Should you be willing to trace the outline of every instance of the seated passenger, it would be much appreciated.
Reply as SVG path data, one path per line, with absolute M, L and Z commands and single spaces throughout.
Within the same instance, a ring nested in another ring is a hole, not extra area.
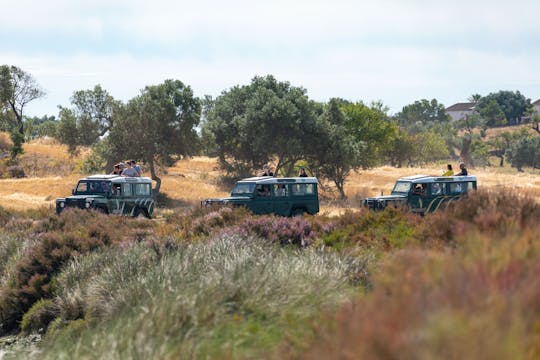
M 467 176 L 468 174 L 468 172 L 466 168 L 464 163 L 462 161 L 459 165 L 461 171 L 456 175 L 459 176 Z
M 446 172 L 443 173 L 442 176 L 453 176 L 454 174 L 452 167 L 452 165 L 451 164 L 447 164 L 447 168 Z

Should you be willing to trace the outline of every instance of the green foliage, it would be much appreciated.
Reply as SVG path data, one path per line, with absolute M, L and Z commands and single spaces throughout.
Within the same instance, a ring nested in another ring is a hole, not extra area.
M 249 85 L 234 87 L 224 92 L 207 108 L 203 131 L 215 144 L 215 148 L 221 167 L 229 174 L 244 177 L 259 170 L 275 156 L 277 160 L 276 173 L 281 167 L 292 168 L 305 152 L 305 148 L 311 146 L 316 139 L 314 138 L 316 110 L 315 104 L 309 101 L 305 89 L 291 86 L 288 82 L 278 82 L 272 75 L 264 77 L 254 77 Z
M 171 163 L 174 156 L 187 156 L 197 154 L 199 146 L 199 140 L 195 128 L 199 123 L 201 112 L 200 100 L 194 96 L 190 87 L 185 85 L 180 80 L 167 80 L 160 85 L 148 86 L 144 89 L 141 95 L 129 101 L 125 108 L 115 117 L 114 124 L 107 138 L 107 146 L 108 161 L 113 163 L 121 159 L 138 159 L 144 161 L 148 166 L 152 177 L 156 182 L 155 192 L 158 194 L 161 182 L 156 172 L 156 168 L 159 163 L 166 164 Z
M 1 333 L 14 329 L 24 313 L 37 301 L 51 296 L 51 282 L 53 278 L 66 262 L 78 255 L 93 251 L 121 240 L 128 234 L 144 239 L 144 230 L 145 222 L 137 222 L 138 226 L 132 226 L 126 229 L 121 225 L 129 219 L 121 217 L 115 218 L 103 223 L 105 216 L 92 212 L 76 210 L 72 211 L 66 211 L 59 217 L 55 215 L 44 220 L 33 229 L 39 235 L 35 235 L 39 240 L 33 242 L 26 247 L 24 253 L 18 258 L 9 282 L 2 283 L 0 290 L 0 313 Z
M 78 146 L 90 146 L 94 145 L 112 128 L 115 114 L 123 104 L 116 100 L 98 84 L 91 90 L 81 90 L 74 92 L 71 98 L 72 108 L 68 108 L 60 107 L 60 111 L 58 127 L 56 134 L 59 141 L 68 146 L 70 153 L 75 153 Z
M 536 169 L 540 168 L 540 137 L 523 137 L 512 146 L 507 153 L 507 157 L 512 166 L 517 168 L 520 171 L 522 171 L 523 167 L 531 167 Z
M 25 129 L 25 124 L 23 110 L 28 103 L 45 95 L 45 93 L 30 74 L 15 66 L 2 65 L 0 68 L 0 120 L 3 130 L 7 130 L 14 135 L 12 136 L 13 146 L 11 153 L 13 160 L 17 156 L 22 153 L 22 143 L 24 143 Z
M 73 111 L 69 109 L 65 108 L 60 108 L 59 119 L 58 127 L 56 135 L 58 140 L 62 143 L 68 146 L 68 151 L 71 155 L 75 155 L 77 151 L 77 146 L 80 145 L 80 135 L 79 130 L 77 126 L 77 120 Z
M 12 144 L 12 146 L 10 150 L 11 159 L 16 159 L 17 156 L 22 154 L 23 153 L 24 153 L 23 145 L 24 141 L 24 135 L 19 132 L 15 131 L 11 131 L 10 133 L 10 137 Z
M 507 120 L 504 113 L 499 104 L 495 99 L 491 99 L 493 100 L 483 102 L 480 106 L 479 111 L 481 116 L 484 120 L 487 126 L 502 126 L 506 124 Z
M 354 275 L 364 271 L 366 264 L 359 260 L 309 249 L 298 251 L 284 250 L 259 240 L 225 236 L 209 242 L 183 246 L 157 257 L 154 252 L 142 245 L 92 254 L 76 260 L 78 265 L 68 266 L 58 282 L 61 303 L 75 292 L 81 291 L 85 312 L 104 319 L 90 329 L 81 333 L 78 342 L 64 333 L 57 336 L 46 347 L 45 358 L 56 358 L 65 356 L 84 357 L 90 355 L 97 357 L 127 357 L 158 358 L 197 357 L 220 357 L 241 354 L 256 358 L 270 350 L 287 336 L 304 334 L 306 321 L 314 317 L 322 307 L 334 307 L 343 300 L 351 289 L 350 282 Z M 93 272 L 94 268 L 100 268 L 100 273 Z M 78 269 L 88 269 L 81 273 Z
M 27 140 L 46 137 L 50 137 L 57 138 L 57 131 L 58 121 L 56 121 L 55 116 L 42 116 L 41 118 L 39 117 L 26 118 L 24 122 L 25 128 L 25 139 Z
M 426 99 L 419 100 L 421 101 L 416 101 L 412 104 L 404 106 L 401 112 L 396 115 L 399 125 L 411 133 L 416 133 L 421 132 L 435 125 L 447 123 L 450 121 L 450 117 L 446 113 L 444 105 L 439 103 L 435 98 L 430 101 Z
M 516 124 L 520 122 L 521 117 L 530 112 L 532 105 L 530 99 L 528 99 L 518 91 L 514 92 L 510 91 L 500 91 L 496 93 L 491 93 L 478 101 L 477 108 L 482 116 L 487 116 L 488 121 L 494 122 L 493 125 L 500 125 L 502 120 L 501 113 L 504 114 L 504 118 L 511 124 Z
M 58 313 L 58 309 L 53 300 L 49 299 L 40 299 L 25 313 L 22 319 L 20 327 L 22 332 L 25 334 L 36 333 L 45 333 L 49 325 L 56 317 Z

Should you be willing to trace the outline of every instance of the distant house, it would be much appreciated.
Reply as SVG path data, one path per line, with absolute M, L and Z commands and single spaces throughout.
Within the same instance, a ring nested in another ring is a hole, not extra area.
M 451 117 L 452 121 L 455 121 L 463 119 L 472 114 L 474 110 L 474 107 L 475 103 L 457 103 L 447 108 L 446 109 L 446 113 Z
M 536 113 L 540 115 L 540 99 L 536 100 L 536 101 L 532 103 L 533 106 L 536 111 Z

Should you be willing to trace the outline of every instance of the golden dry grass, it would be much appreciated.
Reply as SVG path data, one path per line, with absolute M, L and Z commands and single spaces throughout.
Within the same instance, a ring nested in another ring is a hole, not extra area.
M 187 207 L 197 206 L 201 200 L 206 198 L 227 196 L 230 190 L 219 185 L 218 179 L 221 173 L 214 158 L 202 157 L 194 157 L 178 161 L 162 175 L 162 192 L 172 199 L 177 207 Z M 443 172 L 445 165 L 418 168 L 396 168 L 385 166 L 350 174 L 345 185 L 345 190 L 349 200 L 345 202 L 337 200 L 337 193 L 330 192 L 323 195 L 325 200 L 321 202 L 321 213 L 336 215 L 346 210 L 358 208 L 363 197 L 378 195 L 382 192 L 388 195 L 397 177 L 420 174 L 438 175 Z M 53 206 L 55 198 L 70 194 L 77 181 L 83 175 L 67 173 L 59 175 L 57 168 L 45 176 L 32 176 L 22 179 L 0 179 L 0 206 L 19 210 L 44 206 Z M 540 201 L 540 174 L 518 173 L 515 169 L 492 167 L 481 169 L 469 169 L 471 174 L 478 176 L 479 187 L 498 188 L 506 187 L 534 197 Z M 45 158 L 54 163 L 59 161 L 72 162 L 78 160 L 69 157 L 66 147 L 50 140 L 42 140 L 25 144 L 25 156 Z M 78 158 L 82 158 L 82 153 Z

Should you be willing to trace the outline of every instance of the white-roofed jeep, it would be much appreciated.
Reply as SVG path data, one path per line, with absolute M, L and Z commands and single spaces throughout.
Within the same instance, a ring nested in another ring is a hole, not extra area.
M 319 212 L 318 187 L 318 180 L 314 177 L 301 177 L 279 178 L 265 176 L 263 177 L 254 177 L 241 180 L 236 183 L 231 193 L 230 197 L 213 199 L 207 199 L 202 201 L 202 206 L 221 205 L 229 205 L 234 207 L 243 206 L 247 208 L 256 214 L 269 214 L 271 213 L 284 216 L 299 216 L 305 213 L 310 214 L 315 214 Z
M 366 198 L 363 203 L 365 207 L 375 210 L 381 210 L 389 206 L 401 206 L 406 207 L 414 212 L 422 214 L 428 212 L 432 212 L 463 196 L 477 188 L 477 180 L 475 176 L 437 176 L 417 175 L 398 179 L 390 195 Z
M 152 186 L 151 179 L 146 177 L 128 177 L 113 175 L 93 175 L 82 179 L 78 183 L 76 187 L 72 192 L 72 196 L 56 199 L 56 211 L 59 215 L 65 208 L 72 207 L 77 207 L 83 209 L 93 209 L 108 214 L 119 214 L 130 215 L 134 217 L 141 215 L 151 219 L 154 209 L 154 201 L 152 195 Z

